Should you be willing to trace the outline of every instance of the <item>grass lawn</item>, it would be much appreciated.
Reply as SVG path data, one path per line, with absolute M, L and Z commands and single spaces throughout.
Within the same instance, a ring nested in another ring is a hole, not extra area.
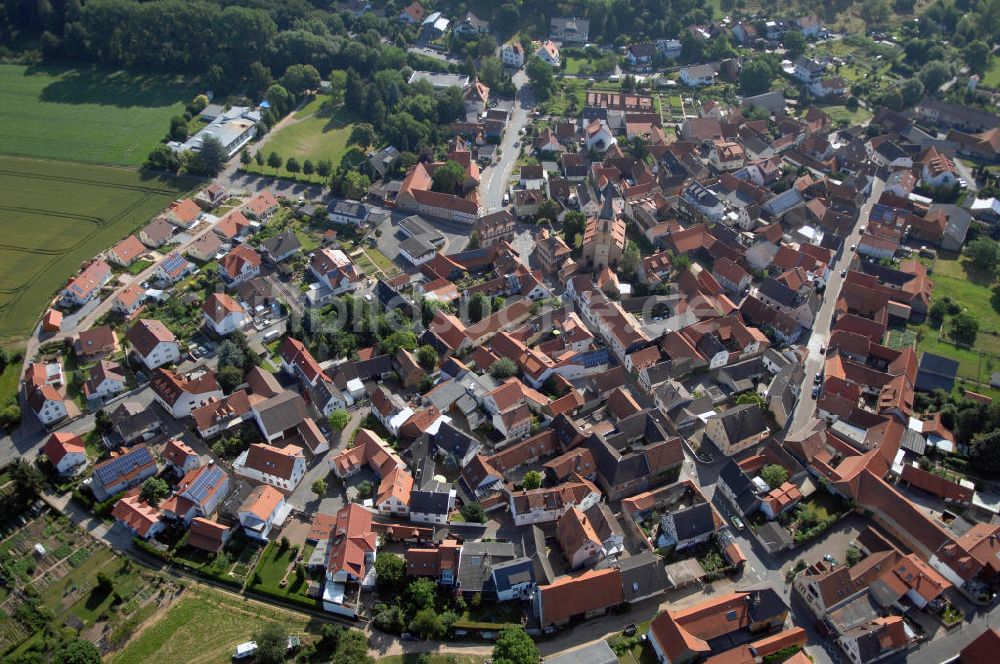
M 0 153 L 105 164 L 139 166 L 168 130 L 170 117 L 183 114 L 185 104 L 195 96 L 197 88 L 182 78 L 121 72 L 85 66 L 67 68 L 0 64 L 0 123 L 5 129 L 0 135 Z
M 0 339 L 27 335 L 56 291 L 77 271 L 81 263 L 146 223 L 170 202 L 198 183 L 192 179 L 166 178 L 123 168 L 0 156 L 0 188 L 5 194 L 0 207 Z
M 17 392 L 20 369 L 20 363 L 10 363 L 0 375 L 0 406 L 6 403 L 8 399 L 15 397 Z
M 152 265 L 153 265 L 153 261 L 140 259 L 132 263 L 126 270 L 130 274 L 136 276 Z
M 298 577 L 295 570 L 292 566 L 295 556 L 299 554 L 298 550 L 293 554 L 293 546 L 281 551 L 276 543 L 270 542 L 260 557 L 254 572 L 253 580 L 260 576 L 260 584 L 255 584 L 252 580 L 249 587 L 255 590 L 283 597 L 296 602 L 312 605 L 317 605 L 317 600 L 306 595 L 310 580 L 308 576 Z M 303 565 L 307 561 L 314 548 L 312 545 L 307 545 L 301 549 Z M 281 585 L 282 579 L 286 579 L 286 585 Z
M 191 591 L 160 620 L 146 629 L 121 652 L 110 659 L 112 664 L 144 664 L 148 662 L 185 662 L 189 664 L 230 663 L 236 645 L 251 639 L 254 632 L 269 623 L 278 622 L 295 634 L 303 634 L 308 620 L 304 617 L 254 602 L 245 601 L 210 590 Z
M 830 106 L 818 106 L 829 115 L 833 123 L 836 124 L 844 120 L 853 125 L 863 122 L 871 118 L 873 114 L 865 108 L 859 107 L 856 111 L 852 112 L 842 105 L 834 105 Z
M 566 74 L 575 75 L 579 74 L 581 66 L 587 63 L 588 60 L 581 58 L 567 57 L 565 71 Z
M 302 252 L 307 253 L 317 249 L 320 245 L 319 241 L 315 239 L 312 235 L 300 229 L 294 229 L 294 232 L 301 245 Z
M 294 114 L 294 120 L 270 135 L 261 147 L 261 151 L 265 157 L 274 151 L 285 160 L 294 156 L 302 163 L 306 158 L 316 163 L 323 159 L 330 159 L 335 167 L 339 164 L 348 148 L 347 144 L 353 125 L 342 110 L 332 111 L 323 108 L 323 102 L 329 97 L 322 94 Z M 287 172 L 283 167 L 277 170 L 278 175 L 316 182 L 322 181 L 319 175 L 304 176 L 300 172 L 297 176 Z M 256 163 L 252 163 L 245 168 L 251 172 L 273 175 L 276 170 L 266 165 L 259 167 Z
M 958 257 L 944 258 L 940 257 L 934 262 L 932 278 L 934 286 L 933 295 L 935 299 L 947 296 L 954 300 L 967 309 L 978 320 L 980 331 L 1000 334 L 1000 314 L 990 305 L 991 291 L 994 281 L 992 276 L 984 277 L 968 270 Z
M 651 647 L 641 642 L 641 636 L 648 631 L 649 620 L 638 624 L 636 634 L 630 637 L 619 634 L 606 640 L 609 644 L 618 654 L 618 660 L 623 664 L 654 664 L 657 660 Z
M 1000 87 L 1000 57 L 992 56 L 989 65 L 981 82 L 982 87 L 995 88 Z
M 400 268 L 377 249 L 373 248 L 368 248 L 363 251 L 371 262 L 375 264 L 386 276 L 391 277 L 401 272 Z

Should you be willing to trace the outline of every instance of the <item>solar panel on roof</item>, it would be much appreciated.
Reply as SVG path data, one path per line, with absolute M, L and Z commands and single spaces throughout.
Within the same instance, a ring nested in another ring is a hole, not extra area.
M 200 474 L 186 491 L 193 501 L 200 503 L 203 502 L 211 490 L 212 490 L 221 482 L 224 477 L 223 471 L 217 466 L 210 466 L 208 469 Z
M 148 448 L 143 447 L 134 449 L 123 455 L 109 461 L 95 469 L 95 474 L 102 485 L 107 486 L 127 474 L 139 468 L 147 465 L 154 461 Z

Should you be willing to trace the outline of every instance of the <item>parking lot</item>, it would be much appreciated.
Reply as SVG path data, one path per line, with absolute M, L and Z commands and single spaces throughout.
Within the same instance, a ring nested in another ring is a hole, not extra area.
M 394 212 L 374 229 L 380 232 L 376 238 L 376 246 L 381 253 L 401 267 L 404 271 L 413 272 L 416 268 L 404 258 L 400 257 L 399 244 L 407 238 L 399 229 L 399 221 L 411 215 L 406 213 Z M 456 222 L 451 222 L 429 217 L 421 217 L 427 222 L 442 233 L 445 237 L 445 243 L 441 248 L 442 253 L 456 253 L 465 249 L 472 229 L 467 225 Z

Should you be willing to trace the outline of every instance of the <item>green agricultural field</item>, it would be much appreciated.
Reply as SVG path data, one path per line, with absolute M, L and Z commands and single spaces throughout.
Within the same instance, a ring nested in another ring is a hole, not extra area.
M 322 94 L 297 112 L 287 124 L 273 132 L 259 148 L 265 157 L 274 151 L 284 160 L 295 156 L 301 163 L 308 158 L 315 163 L 328 158 L 336 168 L 348 149 L 347 142 L 354 125 L 341 110 L 333 111 L 322 107 L 328 97 Z M 266 165 L 259 166 L 254 162 L 245 168 L 251 172 L 273 175 L 276 170 Z M 308 178 L 299 172 L 297 178 L 319 182 L 321 178 L 314 174 Z M 277 170 L 278 175 L 289 177 L 297 177 L 282 168 Z
M 169 203 L 196 184 L 192 179 L 170 179 L 123 168 L 0 156 L 0 191 L 5 192 L 0 207 L 0 339 L 23 337 L 28 334 L 52 297 L 83 262 L 146 223 Z
M 185 104 L 196 95 L 196 88 L 191 84 L 161 75 L 144 75 L 109 71 L 90 67 L 62 68 L 0 64 L 0 128 L 0 153 L 105 164 L 138 166 L 167 132 L 170 118 L 183 113 Z
M 295 634 L 304 634 L 307 619 L 298 615 L 253 602 L 241 601 L 233 596 L 228 596 L 212 591 L 204 590 L 190 592 L 160 620 L 147 628 L 119 654 L 109 660 L 114 664 L 144 664 L 148 662 L 186 662 L 190 664 L 230 663 L 236 645 L 252 639 L 253 633 L 267 623 L 279 622 Z

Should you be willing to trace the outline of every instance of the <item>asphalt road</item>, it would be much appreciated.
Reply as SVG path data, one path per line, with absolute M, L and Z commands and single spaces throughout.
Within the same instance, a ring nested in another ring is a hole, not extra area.
M 875 179 L 870 196 L 862 207 L 857 221 L 850 235 L 844 240 L 844 248 L 839 258 L 831 268 L 831 272 L 819 311 L 816 316 L 813 329 L 807 345 L 808 355 L 805 365 L 805 374 L 799 398 L 792 419 L 786 428 L 787 431 L 794 431 L 810 418 L 815 410 L 816 400 L 811 396 L 815 374 L 823 367 L 823 357 L 820 353 L 820 347 L 826 344 L 830 335 L 831 320 L 844 280 L 840 275 L 842 271 L 847 269 L 855 254 L 851 247 L 857 245 L 861 236 L 861 227 L 866 225 L 873 205 L 878 201 L 885 184 L 881 179 Z
M 529 110 L 535 104 L 531 88 L 524 85 L 526 79 L 523 72 L 518 72 L 513 78 L 515 84 L 518 88 L 510 120 L 500 145 L 501 153 L 500 160 L 482 171 L 480 183 L 480 203 L 487 214 L 498 210 L 503 206 L 502 200 L 521 149 L 513 145 L 521 140 L 520 129 L 527 124 L 529 117 Z

